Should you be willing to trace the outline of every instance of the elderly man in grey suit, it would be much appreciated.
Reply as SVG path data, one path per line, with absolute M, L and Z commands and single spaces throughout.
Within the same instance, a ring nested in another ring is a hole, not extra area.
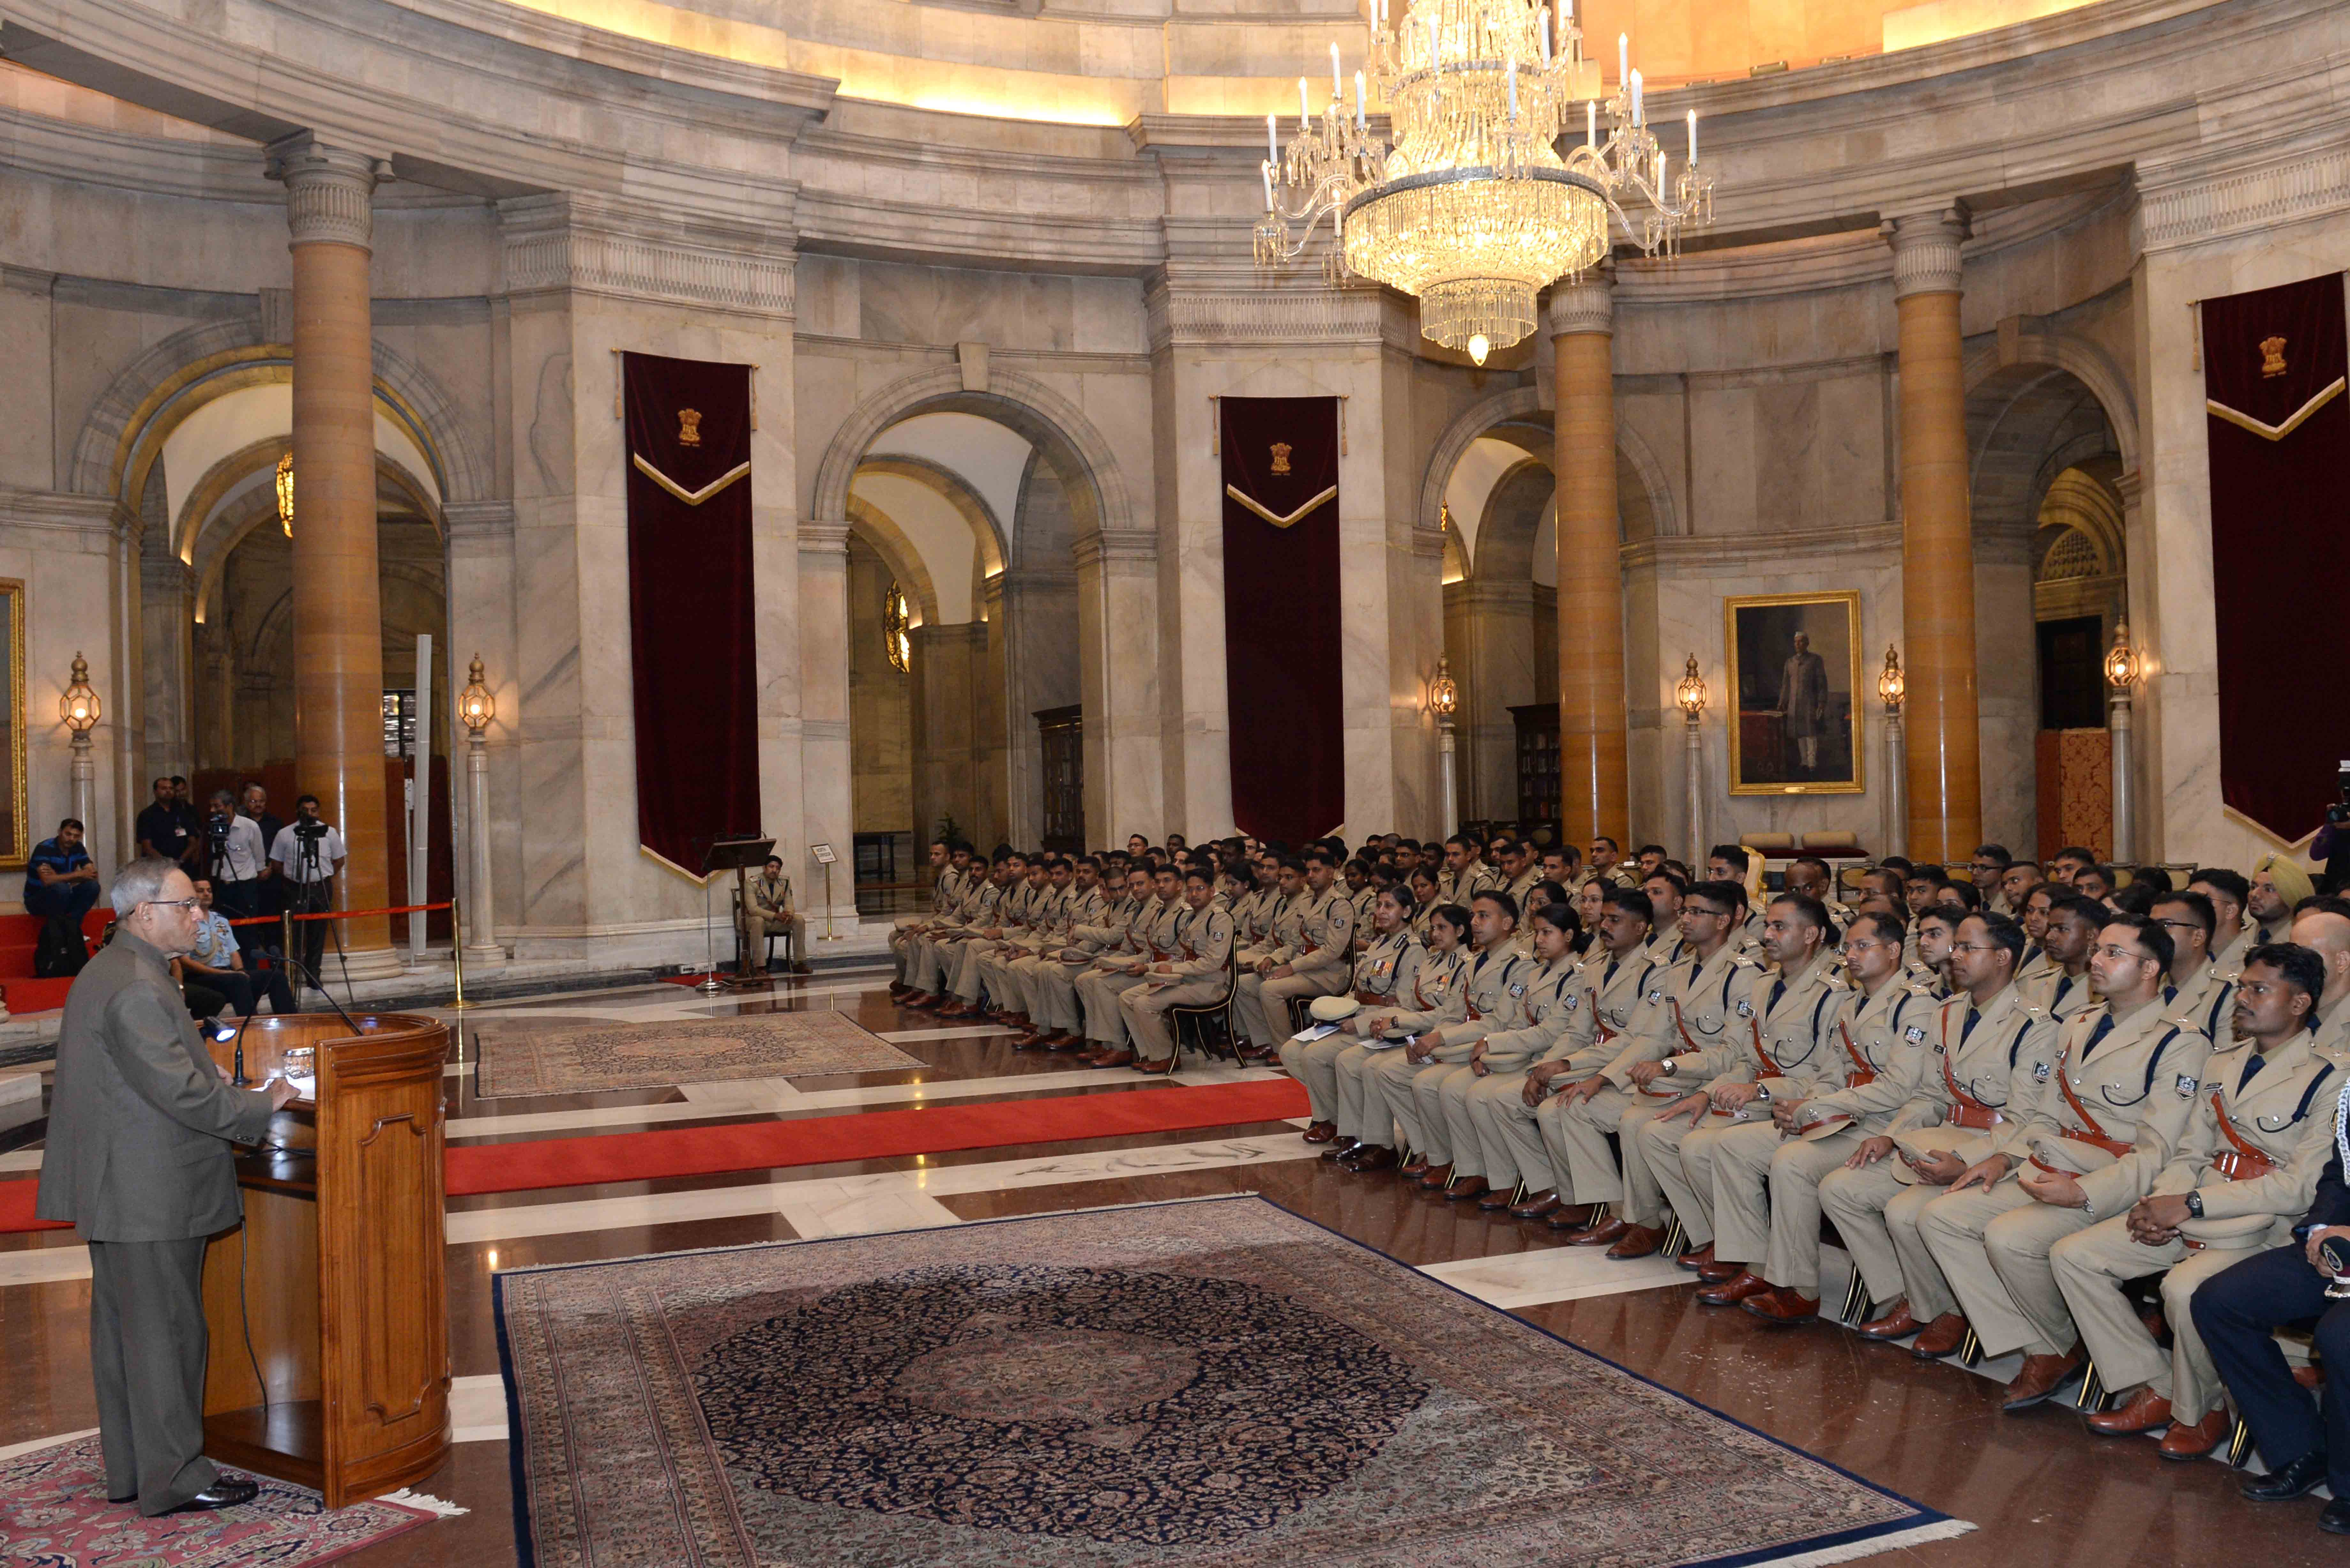
M 143 1515 L 234 1507 L 254 1499 L 255 1482 L 223 1476 L 203 1453 L 203 1411 L 208 1344 L 201 1286 L 207 1238 L 239 1224 L 243 1207 L 228 1144 L 261 1141 L 274 1114 L 296 1091 L 281 1078 L 256 1091 L 232 1087 L 205 1051 L 167 963 L 192 947 L 203 916 L 191 879 L 171 861 L 150 857 L 132 862 L 115 878 L 110 898 L 120 921 L 115 940 L 83 969 L 68 993 L 57 1044 L 54 1094 L 35 1213 L 41 1219 L 71 1222 L 88 1244 L 91 1268 L 91 1359 L 109 1501 L 136 1502 Z

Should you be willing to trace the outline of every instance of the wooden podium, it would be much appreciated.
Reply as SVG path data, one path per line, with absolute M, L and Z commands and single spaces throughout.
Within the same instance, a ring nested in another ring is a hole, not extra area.
M 267 1147 L 236 1157 L 245 1215 L 242 1225 L 211 1240 L 203 1291 L 211 1342 L 204 1411 L 207 1453 L 229 1463 L 320 1490 L 329 1510 L 405 1487 L 439 1469 L 452 1442 L 445 1267 L 443 1069 L 449 1034 L 441 1021 L 417 1015 L 359 1015 L 359 1036 L 333 1013 L 253 1017 L 242 1036 L 247 1081 L 263 1082 L 292 1047 L 316 1050 L 316 1098 L 295 1100 L 274 1116 Z M 214 1058 L 231 1067 L 234 1044 L 213 1044 Z

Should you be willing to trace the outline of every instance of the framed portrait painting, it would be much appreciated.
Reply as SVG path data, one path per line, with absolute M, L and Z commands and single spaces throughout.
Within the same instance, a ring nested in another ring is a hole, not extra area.
M 1860 794 L 1864 752 L 1859 728 L 1860 657 L 1859 595 L 1856 592 L 1819 592 L 1726 599 L 1726 637 L 1733 704 L 1729 751 L 1731 794 Z

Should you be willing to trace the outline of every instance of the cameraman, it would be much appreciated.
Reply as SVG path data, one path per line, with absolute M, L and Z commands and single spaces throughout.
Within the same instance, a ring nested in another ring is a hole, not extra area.
M 224 788 L 212 793 L 208 815 L 203 825 L 204 846 L 203 872 L 213 886 L 215 908 L 231 921 L 260 914 L 260 888 L 267 857 L 258 826 L 237 811 L 233 794 Z M 239 947 L 248 948 L 264 939 L 263 927 L 237 927 Z
M 340 833 L 319 817 L 317 796 L 306 794 L 297 798 L 296 820 L 277 835 L 271 855 L 284 885 L 286 912 L 296 915 L 324 911 L 334 908 L 332 879 L 342 871 L 348 852 Z M 316 984 L 326 936 L 326 920 L 297 921 L 293 953 Z
M 2309 858 L 2323 863 L 2323 876 L 2330 891 L 2340 893 L 2350 884 L 2350 769 L 2346 769 L 2339 800 L 2326 809 L 2324 823 L 2316 833 L 2309 847 Z

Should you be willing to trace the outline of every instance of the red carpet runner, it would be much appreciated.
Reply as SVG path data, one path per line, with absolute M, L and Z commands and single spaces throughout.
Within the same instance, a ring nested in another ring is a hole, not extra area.
M 1139 1090 L 841 1116 L 450 1147 L 445 1165 L 448 1192 L 455 1196 L 695 1176 L 1034 1144 L 1049 1144 L 1283 1120 L 1307 1113 L 1303 1085 L 1287 1078 L 1253 1083 Z M 0 1233 L 51 1228 L 33 1219 L 34 1179 L 0 1181 Z

